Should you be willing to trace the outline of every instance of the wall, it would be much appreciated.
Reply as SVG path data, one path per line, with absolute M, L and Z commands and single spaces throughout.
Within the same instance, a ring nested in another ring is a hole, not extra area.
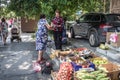
M 36 26 L 37 28 L 37 20 L 28 19 L 22 18 L 21 19 L 21 28 L 22 32 L 35 32 Z

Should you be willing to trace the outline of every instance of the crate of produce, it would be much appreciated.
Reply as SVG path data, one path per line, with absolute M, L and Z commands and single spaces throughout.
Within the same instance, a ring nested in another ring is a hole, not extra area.
M 90 61 L 92 62 L 97 66 L 104 64 L 105 64 L 109 63 L 108 59 L 100 57 L 94 57 L 96 58 L 92 58 Z
M 57 76 L 58 72 L 53 72 L 52 70 L 51 75 L 51 76 L 53 80 L 57 80 Z
M 107 73 L 106 73 L 101 70 L 92 71 L 88 71 L 88 69 L 82 69 L 80 70 L 75 72 L 74 75 L 75 80 L 110 80 L 110 79 L 107 75 Z
M 120 66 L 117 65 L 110 62 L 107 64 L 101 64 L 103 65 L 99 66 L 99 69 L 101 69 L 105 71 L 105 73 L 106 71 L 108 75 L 111 79 L 112 80 L 120 80 Z

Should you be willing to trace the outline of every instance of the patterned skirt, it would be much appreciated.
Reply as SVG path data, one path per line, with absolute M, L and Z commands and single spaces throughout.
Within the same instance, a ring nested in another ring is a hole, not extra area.
M 48 39 L 48 37 L 44 35 L 39 35 L 41 34 L 36 33 L 36 50 L 38 51 L 42 51 L 46 50 L 47 43 Z

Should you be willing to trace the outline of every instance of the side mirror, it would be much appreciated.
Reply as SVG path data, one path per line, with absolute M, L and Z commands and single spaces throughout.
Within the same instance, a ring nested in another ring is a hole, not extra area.
M 78 20 L 75 21 L 78 23 L 80 23 L 80 21 Z

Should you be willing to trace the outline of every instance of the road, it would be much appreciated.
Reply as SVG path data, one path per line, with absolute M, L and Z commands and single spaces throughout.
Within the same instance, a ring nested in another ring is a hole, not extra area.
M 35 62 L 36 58 L 37 60 L 37 53 L 35 49 L 35 41 L 31 38 L 31 34 L 25 33 L 23 34 L 22 35 L 22 42 L 19 42 L 19 43 L 16 41 L 15 41 L 12 43 L 10 43 L 10 37 L 8 37 L 7 41 L 7 45 L 3 46 L 0 46 L 0 80 L 49 80 L 50 76 L 48 74 L 47 77 L 44 77 L 47 75 L 43 75 L 40 73 L 35 73 L 33 70 L 32 63 Z
M 33 71 L 32 64 L 37 58 L 37 53 L 35 49 L 35 42 L 31 37 L 32 34 L 28 33 L 23 33 L 21 37 L 22 37 L 22 42 L 19 42 L 19 43 L 16 41 L 15 40 L 12 44 L 10 41 L 10 35 L 7 40 L 7 45 L 3 46 L 0 46 L 0 80 L 50 80 L 50 76 L 43 75 L 40 73 L 36 73 Z M 69 39 L 70 43 L 70 44 L 62 46 L 65 48 L 63 49 L 67 48 L 84 47 L 91 48 L 89 49 L 95 50 L 95 48 L 90 47 L 88 43 L 88 40 L 84 39 L 76 38 L 78 39 Z M 58 67 L 58 64 L 56 64 L 54 65 Z M 46 54 L 47 60 L 48 58 Z M 49 51 L 47 51 L 48 54 Z M 56 69 L 56 67 L 53 68 Z M 53 46 L 52 48 L 54 48 Z M 50 49 L 46 49 L 48 50 Z M 44 77 L 45 76 L 47 77 Z
M 12 43 L 10 43 L 10 36 L 7 41 L 7 45 L 3 46 L 0 46 L 0 80 L 51 80 L 51 79 L 50 75 L 44 75 L 40 73 L 36 73 L 33 71 L 32 64 L 37 58 L 37 53 L 35 49 L 35 41 L 31 38 L 31 34 L 27 33 L 23 33 L 25 34 L 22 34 L 22 42 L 19 43 L 15 41 Z M 77 39 L 69 39 L 70 43 L 71 44 L 65 45 L 63 47 L 64 49 L 68 48 L 85 47 L 89 49 L 90 49 L 95 52 L 96 51 L 96 47 L 90 47 L 89 42 L 88 44 L 88 40 L 80 38 L 75 38 Z M 49 56 L 47 55 L 45 55 L 46 59 L 49 59 Z M 46 50 L 50 50 L 51 47 L 50 47 Z M 47 51 L 48 54 L 51 51 Z M 56 63 L 54 66 L 58 66 Z
M 89 43 L 87 39 L 76 37 L 78 38 L 73 39 L 69 39 L 69 40 L 73 46 L 80 47 L 85 47 L 92 50 L 93 51 L 97 50 L 96 49 L 96 47 L 91 47 L 89 44 Z

